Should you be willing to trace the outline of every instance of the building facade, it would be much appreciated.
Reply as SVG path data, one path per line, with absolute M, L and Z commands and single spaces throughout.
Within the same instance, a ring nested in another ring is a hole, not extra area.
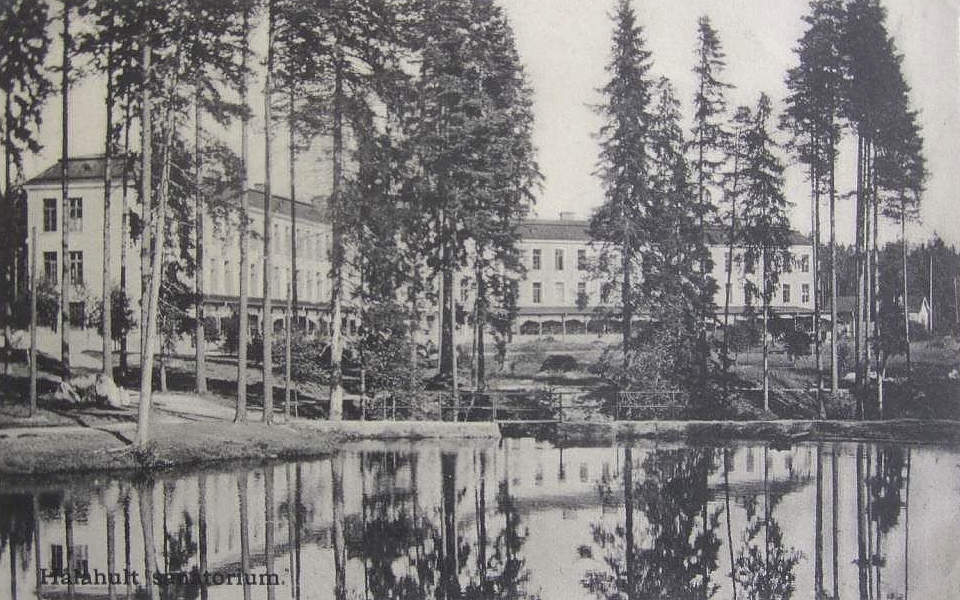
M 203 279 L 205 318 L 211 327 L 221 329 L 237 311 L 240 277 L 247 278 L 249 303 L 248 326 L 256 332 L 264 318 L 262 295 L 264 276 L 271 277 L 272 301 L 270 318 L 276 331 L 284 327 L 286 299 L 293 277 L 297 277 L 297 318 L 307 330 L 328 330 L 330 285 L 329 253 L 333 236 L 321 201 L 291 203 L 290 199 L 274 194 L 271 202 L 273 259 L 271 273 L 263 273 L 264 191 L 256 187 L 245 191 L 248 203 L 248 265 L 246 273 L 240 273 L 239 218 L 240 196 L 235 192 L 210 203 L 202 217 Z M 521 225 L 519 247 L 524 274 L 518 276 L 518 314 L 513 333 L 518 336 L 615 334 L 618 325 L 598 309 L 616 304 L 618 291 L 612 286 L 609 294 L 602 293 L 605 283 L 593 270 L 602 246 L 590 238 L 587 222 L 563 213 L 558 220 L 527 220 Z M 91 300 L 100 298 L 102 287 L 103 241 L 104 161 L 102 157 L 78 157 L 69 162 L 70 185 L 68 247 L 71 283 L 71 312 L 80 327 Z M 61 171 L 58 163 L 27 182 L 28 228 L 37 227 L 39 273 L 55 284 L 62 271 L 60 179 Z M 140 246 L 128 232 L 127 222 L 137 214 L 136 185 L 129 177 L 124 191 L 122 166 L 115 160 L 111 198 L 111 275 L 115 290 L 120 288 L 121 262 L 126 263 L 126 292 L 135 308 L 140 298 Z M 809 239 L 795 232 L 791 237 L 791 262 L 781 274 L 771 303 L 773 312 L 786 318 L 809 319 L 813 308 L 812 246 Z M 729 312 L 736 320 L 760 303 L 755 294 L 760 274 L 747 270 L 740 251 L 734 250 Z M 708 242 L 713 264 L 712 276 L 718 283 L 715 299 L 721 320 L 725 297 L 726 265 L 731 256 L 720 231 L 708 231 Z M 459 304 L 468 312 L 473 304 L 471 274 L 465 270 L 457 279 Z M 425 311 L 421 339 L 439 340 L 439 321 L 436 309 Z M 472 326 L 463 318 L 456 329 L 458 341 L 472 336 Z M 193 239 L 197 231 L 195 222 L 180 223 L 179 234 Z M 296 234 L 297 274 L 291 271 L 291 239 Z M 349 310 L 345 323 L 350 333 L 359 325 Z M 347 272 L 346 296 L 354 278 Z M 644 319 L 643 309 L 637 310 L 637 319 Z

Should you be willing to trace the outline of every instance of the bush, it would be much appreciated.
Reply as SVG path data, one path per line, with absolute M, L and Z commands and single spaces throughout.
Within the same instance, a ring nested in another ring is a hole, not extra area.
M 576 359 L 569 355 L 549 355 L 543 362 L 538 372 L 550 371 L 551 372 L 564 373 L 577 370 L 578 366 Z
M 738 322 L 729 326 L 727 334 L 728 344 L 729 349 L 735 353 L 743 352 L 760 344 L 762 335 L 759 327 L 753 322 Z
M 811 354 L 811 335 L 803 331 L 792 330 L 784 332 L 784 342 L 787 354 L 791 359 L 808 356 Z

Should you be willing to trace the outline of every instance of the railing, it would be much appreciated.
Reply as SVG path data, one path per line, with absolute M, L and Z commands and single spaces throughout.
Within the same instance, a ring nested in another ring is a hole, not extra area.
M 512 423 L 564 423 L 570 410 L 603 409 L 608 403 L 583 401 L 580 392 L 565 392 L 549 390 L 491 390 L 481 391 L 465 390 L 456 395 L 448 391 L 398 393 L 384 394 L 364 399 L 361 404 L 361 420 L 419 420 Z
M 492 390 L 482 391 L 464 390 L 457 394 L 447 391 L 400 392 L 368 397 L 361 402 L 361 420 L 426 420 L 452 422 L 488 422 L 514 424 L 543 424 L 584 421 L 586 415 L 608 414 L 612 408 L 614 420 L 637 420 L 661 418 L 668 413 L 678 416 L 685 407 L 683 392 L 673 390 L 617 392 L 615 402 L 611 402 L 610 396 L 593 399 L 584 398 L 584 392 L 547 390 Z
M 666 413 L 678 418 L 685 407 L 683 392 L 676 390 L 651 390 L 649 391 L 634 391 L 618 392 L 615 414 L 615 420 L 646 420 L 650 418 L 657 419 Z

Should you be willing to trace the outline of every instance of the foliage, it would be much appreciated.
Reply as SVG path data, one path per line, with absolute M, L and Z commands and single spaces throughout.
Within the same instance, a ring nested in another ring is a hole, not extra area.
M 792 360 L 811 355 L 811 345 L 812 341 L 811 336 L 807 332 L 794 329 L 790 329 L 784 333 L 783 340 L 787 355 Z
M 361 357 L 366 370 L 366 381 L 368 390 L 413 390 L 421 388 L 421 382 L 415 378 L 415 374 L 410 367 L 411 338 L 409 330 L 409 314 L 401 305 L 394 303 L 385 303 L 364 307 L 362 315 L 362 324 L 356 346 L 355 351 Z
M 37 325 L 43 327 L 56 327 L 59 310 L 59 285 L 42 277 L 38 283 L 37 304 Z M 12 308 L 12 327 L 19 329 L 27 329 L 30 323 L 31 315 L 31 294 L 29 284 L 21 286 L 20 292 L 14 300 Z
M 736 353 L 743 352 L 755 347 L 761 343 L 762 339 L 762 332 L 755 318 L 749 320 L 736 322 L 728 326 L 728 345 L 730 350 Z
M 128 296 L 122 290 L 114 289 L 111 294 L 111 332 L 113 341 L 118 342 L 131 332 L 137 324 L 136 318 Z M 95 328 L 98 334 L 103 336 L 103 314 L 102 299 L 97 298 L 92 301 L 92 306 L 88 314 L 87 327 Z
M 543 362 L 539 370 L 541 372 L 546 372 L 544 371 L 563 373 L 574 371 L 578 369 L 578 364 L 575 358 L 569 355 L 549 355 Z

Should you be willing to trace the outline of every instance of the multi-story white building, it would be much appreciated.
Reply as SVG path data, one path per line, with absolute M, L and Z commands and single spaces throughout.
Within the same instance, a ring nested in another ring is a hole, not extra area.
M 563 212 L 560 220 L 530 220 L 521 227 L 520 251 L 526 271 L 525 280 L 519 283 L 519 316 L 516 333 L 520 335 L 603 333 L 615 328 L 615 324 L 605 320 L 596 310 L 601 303 L 601 281 L 591 274 L 591 265 L 600 253 L 600 244 L 593 241 L 588 232 L 588 222 L 571 218 Z M 812 243 L 807 237 L 792 231 L 790 243 L 791 264 L 781 273 L 771 304 L 772 313 L 789 318 L 809 318 L 813 310 Z M 734 319 L 746 313 L 748 304 L 757 309 L 760 302 L 755 293 L 759 283 L 759 273 L 745 269 L 742 249 L 735 249 L 732 264 L 730 312 Z M 712 229 L 706 234 L 713 265 L 711 276 L 718 283 L 714 301 L 721 319 L 725 301 L 726 261 L 730 254 L 721 231 Z M 611 300 L 617 297 L 618 290 L 611 289 Z M 642 306 L 635 318 L 644 319 Z
M 525 272 L 518 284 L 519 315 L 513 330 L 516 335 L 578 335 L 614 333 L 618 325 L 601 314 L 601 282 L 591 268 L 601 248 L 588 234 L 588 223 L 563 212 L 559 220 L 528 220 L 521 225 L 519 248 Z M 206 317 L 221 326 L 236 310 L 240 277 L 247 277 L 250 302 L 249 326 L 255 330 L 262 321 L 264 192 L 257 187 L 246 191 L 249 208 L 249 268 L 241 274 L 238 233 L 239 195 L 234 193 L 213 204 L 222 208 L 203 214 L 203 268 Z M 70 222 L 68 257 L 72 283 L 71 312 L 79 318 L 87 299 L 100 297 L 103 255 L 103 157 L 79 157 L 70 161 Z M 332 239 L 330 224 L 325 221 L 322 201 L 296 202 L 298 318 L 309 330 L 329 328 L 329 250 Z M 26 183 L 29 227 L 37 227 L 40 272 L 57 282 L 61 271 L 60 167 L 57 163 Z M 130 235 L 125 235 L 124 214 L 136 214 L 136 185 L 129 180 L 127 207 L 123 202 L 122 169 L 118 161 L 114 166 L 111 226 L 111 270 L 115 288 L 119 286 L 122 243 L 126 250 L 127 292 L 133 306 L 140 301 L 140 247 Z M 771 306 L 775 313 L 792 318 L 808 318 L 813 309 L 811 241 L 795 232 L 791 241 L 792 264 L 782 274 Z M 291 269 L 292 204 L 287 197 L 272 196 L 272 319 L 275 329 L 283 328 L 287 289 L 294 276 Z M 734 251 L 730 311 L 735 319 L 746 311 L 747 304 L 758 305 L 756 297 L 747 302 L 752 282 L 755 290 L 759 275 L 745 271 L 740 252 Z M 725 265 L 729 254 L 721 231 L 709 231 L 708 241 L 713 263 L 712 275 L 718 283 L 715 302 L 721 311 L 724 304 Z M 457 279 L 458 300 L 467 311 L 472 306 L 470 276 L 466 270 Z M 424 339 L 438 339 L 436 311 L 428 311 L 423 321 Z M 465 322 L 458 326 L 457 339 L 470 338 L 471 326 Z M 180 234 L 191 236 L 196 232 L 192 223 L 184 223 Z M 355 317 L 348 315 L 345 323 L 352 331 L 357 327 Z M 612 289 L 608 301 L 615 304 L 618 290 Z M 636 319 L 645 318 L 641 306 Z
M 248 272 L 240 274 L 239 220 L 239 194 L 228 195 L 202 216 L 202 237 L 205 317 L 219 327 L 231 317 L 238 303 L 240 276 L 247 277 L 250 310 L 248 320 L 251 329 L 258 328 L 263 318 L 263 241 L 264 193 L 261 186 L 246 191 L 248 203 Z M 70 295 L 70 313 L 75 327 L 82 328 L 91 301 L 99 298 L 102 290 L 104 223 L 104 161 L 102 156 L 76 157 L 69 161 L 69 226 L 67 237 L 71 284 Z M 296 232 L 298 283 L 298 318 L 307 328 L 326 327 L 330 289 L 328 256 L 332 234 L 320 202 L 296 202 Z M 28 231 L 37 228 L 38 273 L 52 283 L 58 283 L 62 272 L 61 227 L 61 168 L 59 162 L 26 182 Z M 115 290 L 120 288 L 122 262 L 126 265 L 126 292 L 135 311 L 141 295 L 140 243 L 128 231 L 127 222 L 139 215 L 136 183 L 128 176 L 126 206 L 124 202 L 123 168 L 119 161 L 113 161 L 111 194 L 111 276 Z M 276 330 L 283 327 L 287 290 L 293 276 L 291 270 L 292 205 L 289 198 L 273 195 L 272 220 L 273 263 L 271 276 L 272 302 L 271 316 Z M 180 235 L 194 237 L 197 223 L 183 222 L 179 228 Z M 355 329 L 356 321 L 350 315 L 346 324 Z M 133 343 L 139 334 L 135 331 L 129 341 Z

